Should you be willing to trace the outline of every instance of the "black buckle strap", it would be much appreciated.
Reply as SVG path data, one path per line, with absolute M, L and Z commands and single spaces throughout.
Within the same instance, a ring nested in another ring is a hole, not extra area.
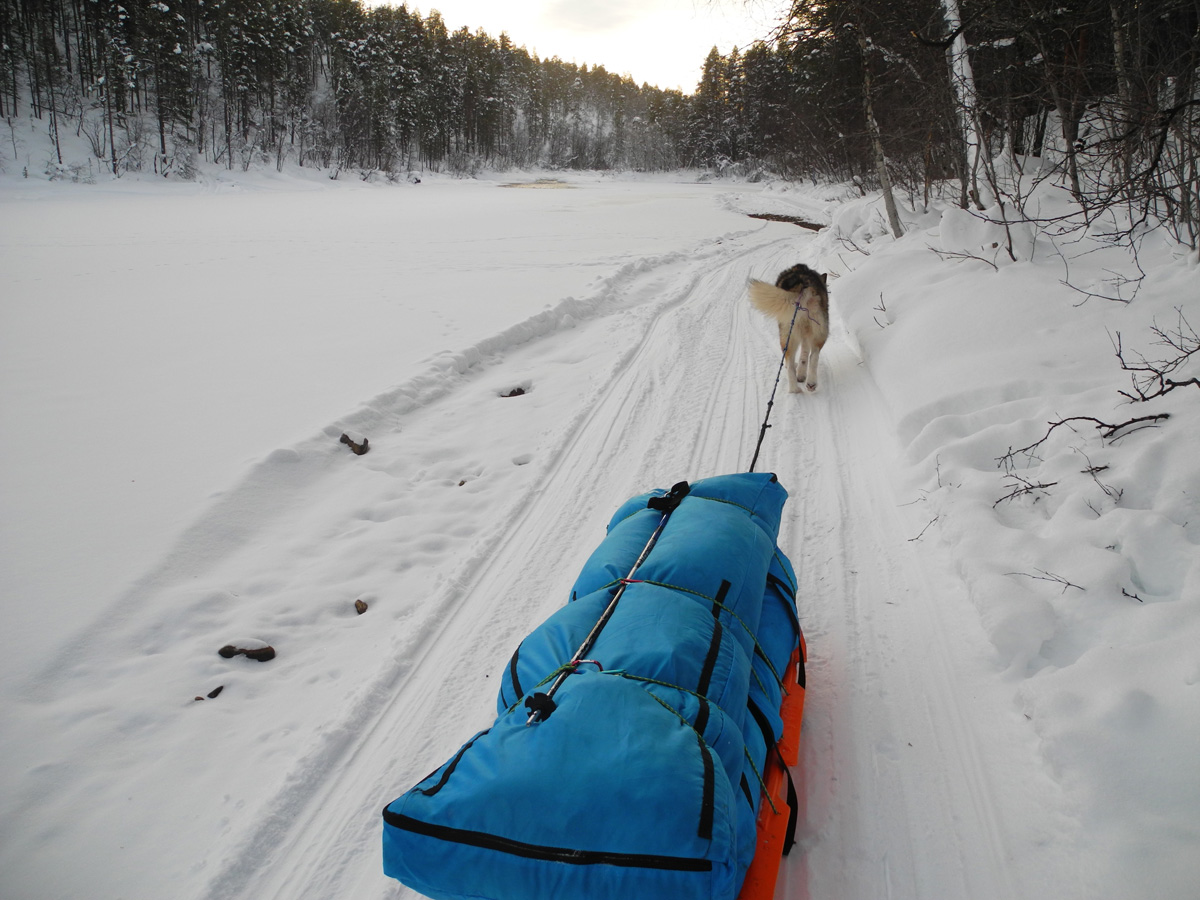
M 666 495 L 649 498 L 647 508 L 664 512 L 670 512 L 677 508 L 682 499 L 690 493 L 690 487 L 689 482 L 683 481 L 674 485 Z

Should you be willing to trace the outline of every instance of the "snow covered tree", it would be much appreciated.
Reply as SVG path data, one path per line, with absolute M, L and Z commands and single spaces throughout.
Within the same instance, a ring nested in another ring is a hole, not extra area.
M 464 28 L 451 34 L 436 11 L 424 18 L 404 5 L 365 7 L 355 0 L 11 0 L 0 1 L 0 109 L 7 117 L 25 112 L 56 138 L 65 118 L 116 174 L 148 164 L 165 173 L 190 170 L 193 157 L 229 167 L 292 161 L 301 164 L 388 171 L 420 164 L 466 171 L 479 165 L 544 164 L 609 167 L 643 156 L 657 166 L 677 166 L 684 128 L 677 119 L 689 102 L 681 95 L 635 84 L 604 69 L 536 58 L 507 39 Z M 650 110 L 671 110 L 669 128 L 660 114 Z M 641 155 L 634 144 L 643 138 L 650 144 Z

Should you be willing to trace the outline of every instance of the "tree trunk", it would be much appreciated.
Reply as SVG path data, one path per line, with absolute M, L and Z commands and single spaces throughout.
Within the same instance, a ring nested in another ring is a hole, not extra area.
M 50 131 L 57 159 L 60 167 L 63 163 L 58 124 L 58 120 L 57 97 L 54 89 L 53 76 L 53 72 L 51 72 L 51 79 L 48 83 L 49 94 L 50 98 Z
M 107 68 L 105 77 L 104 88 L 105 112 L 108 130 L 109 150 L 111 165 L 114 176 L 119 176 L 117 157 L 116 152 L 111 83 L 112 79 L 111 68 Z
M 872 96 L 873 92 L 868 42 L 861 25 L 856 23 L 856 27 L 863 68 L 863 91 L 864 111 L 873 152 L 877 176 L 880 182 L 890 227 L 895 237 L 900 239 L 904 234 L 904 230 L 899 218 L 878 123 L 875 116 Z
M 1079 175 L 1077 151 L 1079 120 L 1076 110 L 1076 104 L 1063 97 L 1052 76 L 1047 78 L 1047 86 L 1060 119 L 1060 128 L 1064 143 L 1064 151 L 1066 156 L 1068 181 L 1073 198 L 1082 205 L 1084 201 Z
M 1118 107 L 1116 120 L 1117 129 L 1123 134 L 1121 142 L 1121 180 L 1128 180 L 1132 169 L 1132 160 L 1135 138 L 1131 127 L 1134 121 L 1132 106 L 1132 92 L 1130 79 L 1126 63 L 1126 47 L 1124 23 L 1121 21 L 1120 0 L 1110 0 L 1110 12 L 1113 29 L 1113 50 L 1118 92 Z
M 1082 207 L 1084 203 L 1078 160 L 1079 125 L 1084 109 L 1084 100 L 1081 95 L 1082 61 L 1084 57 L 1084 34 L 1080 33 L 1075 44 L 1069 44 L 1062 50 L 1062 62 L 1055 65 L 1053 55 L 1042 40 L 1037 43 L 1043 60 L 1046 86 L 1060 118 L 1060 125 L 1067 165 L 1066 169 L 1069 185 L 1073 197 Z
M 965 187 L 980 208 L 987 205 L 981 195 L 978 177 L 981 165 L 982 139 L 978 109 L 978 98 L 964 32 L 958 0 L 941 0 L 948 29 L 953 36 L 950 46 L 947 50 L 947 59 L 952 87 L 958 102 L 960 124 L 962 129 L 966 158 L 966 173 L 970 183 Z

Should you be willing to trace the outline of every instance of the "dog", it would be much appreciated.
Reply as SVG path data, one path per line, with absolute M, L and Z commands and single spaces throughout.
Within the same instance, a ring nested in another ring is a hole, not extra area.
M 748 287 L 749 301 L 753 307 L 778 323 L 781 349 L 786 349 L 789 386 L 791 393 L 801 392 L 801 383 L 805 384 L 810 393 L 818 387 L 818 366 L 820 353 L 829 335 L 829 298 L 825 274 L 819 274 L 804 264 L 797 264 L 781 272 L 773 285 L 751 278 Z

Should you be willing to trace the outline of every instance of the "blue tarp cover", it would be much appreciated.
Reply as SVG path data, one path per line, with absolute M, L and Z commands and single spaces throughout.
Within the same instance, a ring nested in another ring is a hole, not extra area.
M 737 474 L 698 480 L 674 512 L 589 653 L 553 696 L 557 707 L 545 720 L 528 726 L 524 697 L 545 690 L 576 652 L 618 589 L 664 515 L 646 504 L 662 490 L 632 498 L 613 515 L 606 537 L 584 566 L 565 605 L 525 638 L 504 670 L 495 723 L 469 740 L 452 758 L 384 809 L 383 860 L 385 873 L 435 900 L 690 900 L 732 900 L 737 894 L 755 849 L 755 823 L 766 754 L 780 736 L 780 682 L 799 639 L 791 564 L 775 545 L 786 492 L 771 474 Z

